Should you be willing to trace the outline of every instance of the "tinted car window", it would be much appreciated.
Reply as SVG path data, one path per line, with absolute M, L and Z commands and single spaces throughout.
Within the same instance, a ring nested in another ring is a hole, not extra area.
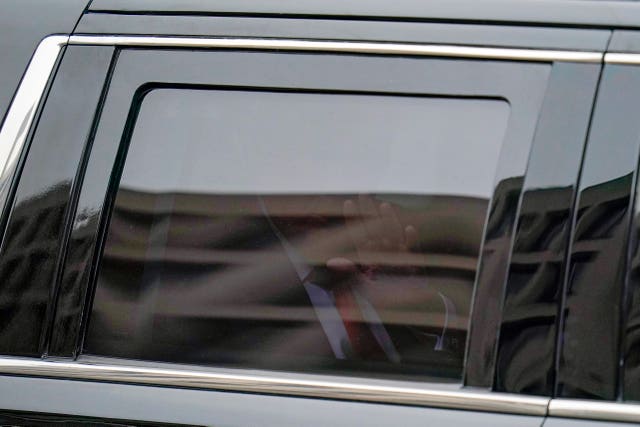
M 160 88 L 152 90 L 142 99 L 121 174 L 104 246 L 84 353 L 152 360 L 261 368 L 375 375 L 439 376 L 460 379 L 471 297 L 486 216 L 509 113 L 505 100 L 386 95 Z

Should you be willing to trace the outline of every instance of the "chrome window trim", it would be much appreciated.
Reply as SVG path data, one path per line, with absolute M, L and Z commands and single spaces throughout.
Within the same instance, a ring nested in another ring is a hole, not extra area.
M 82 360 L 73 362 L 5 357 L 0 357 L 0 375 L 23 375 L 62 379 L 100 381 L 121 383 L 244 392 L 291 396 L 300 396 L 330 399 L 421 406 L 451 409 L 469 410 L 539 416 L 546 415 L 549 398 L 463 389 L 449 389 L 439 390 L 426 387 L 421 383 L 402 382 L 377 380 L 370 385 L 356 379 L 342 378 L 338 381 L 324 380 L 322 375 L 283 375 L 279 376 L 258 371 L 231 371 L 175 369 L 115 364 Z
M 640 404 L 629 403 L 606 401 L 588 400 L 572 399 L 554 398 L 550 400 L 548 410 L 548 416 L 555 417 L 572 418 L 596 420 L 625 422 L 640 423 Z
M 295 51 L 336 52 L 371 54 L 398 55 L 504 60 L 548 62 L 556 61 L 598 63 L 602 62 L 603 53 L 592 51 L 547 50 L 508 48 L 480 47 L 456 45 L 365 42 L 282 39 L 226 38 L 166 37 L 134 36 L 106 36 L 72 35 L 69 40 L 69 44 L 151 47 L 174 47 L 269 50 Z
M 12 176 L 25 144 L 38 108 L 61 51 L 69 39 L 69 35 L 52 35 L 43 39 L 36 49 L 29 63 L 8 110 L 0 132 L 0 212 L 5 205 Z
M 604 56 L 604 62 L 609 64 L 628 65 L 640 65 L 640 54 L 628 53 L 606 53 Z
M 93 381 L 152 386 L 159 386 L 291 396 L 308 397 L 387 404 L 395 404 L 448 409 L 479 411 L 534 416 L 541 416 L 636 423 L 640 422 L 640 405 L 629 403 L 553 398 L 494 392 L 464 388 L 456 389 L 448 388 L 438 389 L 432 384 L 374 380 L 368 385 L 365 380 L 345 377 L 338 380 L 321 375 L 311 375 L 226 369 L 222 370 L 183 366 L 175 369 L 163 367 L 147 366 L 153 363 L 116 360 L 110 363 L 108 358 L 88 358 L 77 361 L 47 360 L 12 357 L 0 357 L 0 375 L 28 376 L 66 380 Z

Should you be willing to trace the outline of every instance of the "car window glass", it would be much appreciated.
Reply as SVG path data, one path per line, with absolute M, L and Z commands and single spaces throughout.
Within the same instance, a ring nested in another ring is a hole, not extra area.
M 244 90 L 156 88 L 142 98 L 124 162 L 107 231 L 84 351 L 89 354 L 223 366 L 418 378 L 431 377 L 460 380 L 471 298 L 488 206 L 509 114 L 509 103 L 499 99 Z

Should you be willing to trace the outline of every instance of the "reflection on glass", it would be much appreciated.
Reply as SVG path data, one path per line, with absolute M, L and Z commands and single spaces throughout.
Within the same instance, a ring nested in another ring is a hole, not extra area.
M 131 140 L 107 234 L 85 349 L 88 353 L 155 360 L 227 366 L 357 374 L 429 376 L 460 379 L 473 282 L 493 178 L 508 114 L 508 105 L 502 101 L 389 96 L 170 89 L 156 89 L 144 98 Z
M 581 189 L 570 261 L 570 273 L 564 309 L 565 319 L 559 363 L 558 392 L 559 396 L 586 399 L 615 399 L 619 344 L 619 334 L 613 333 L 612 324 L 617 328 L 621 317 L 619 300 L 621 290 L 627 237 L 629 230 L 628 216 L 634 175 L 630 173 L 621 177 Z M 597 324 L 589 323 L 585 319 L 597 319 Z

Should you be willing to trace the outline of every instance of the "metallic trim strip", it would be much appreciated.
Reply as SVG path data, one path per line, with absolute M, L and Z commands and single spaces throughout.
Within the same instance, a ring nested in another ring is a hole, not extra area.
M 249 49 L 299 51 L 343 52 L 371 54 L 426 56 L 485 59 L 547 62 L 557 61 L 602 63 L 603 54 L 599 52 L 497 48 L 492 48 L 450 45 L 382 43 L 277 39 L 223 38 L 158 37 L 138 36 L 87 36 L 77 35 L 70 37 L 69 43 L 74 44 L 161 47 L 215 48 L 224 49 Z
M 68 42 L 69 36 L 53 35 L 42 40 L 33 55 L 6 115 L 5 121 L 0 131 L 0 211 L 6 202 L 7 190 L 20 155 L 24 146 L 38 107 L 61 50 Z
M 548 415 L 554 417 L 560 417 L 610 421 L 631 422 L 640 423 L 640 405 L 618 402 L 607 402 L 591 400 L 565 399 L 559 399 L 555 398 L 550 400 L 548 411 Z
M 311 380 L 304 378 L 299 379 L 292 375 L 287 378 L 279 378 L 271 375 L 218 373 L 213 371 L 197 371 L 117 365 L 104 363 L 45 361 L 38 359 L 32 359 L 1 357 L 0 362 L 0 374 L 35 376 L 65 379 L 97 381 L 218 390 L 273 394 L 280 395 L 313 397 L 330 399 L 410 405 L 540 416 L 545 416 L 549 398 L 500 393 L 460 390 L 435 390 L 412 386 L 409 382 L 406 386 L 397 386 L 395 381 L 390 386 L 383 385 L 385 381 L 379 381 L 375 384 L 351 383 L 347 377 L 342 381 Z
M 604 57 L 604 62 L 609 64 L 632 65 L 640 65 L 640 54 L 628 53 L 606 53 Z

